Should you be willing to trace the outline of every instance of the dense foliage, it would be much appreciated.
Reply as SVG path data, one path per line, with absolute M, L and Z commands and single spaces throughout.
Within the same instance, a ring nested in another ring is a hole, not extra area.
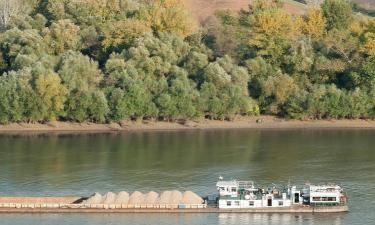
M 372 118 L 375 114 L 375 22 L 373 18 L 353 14 L 348 0 L 324 0 L 320 6 L 311 6 L 306 14 L 301 16 L 290 15 L 280 8 L 280 1 L 263 1 L 257 0 L 249 10 L 238 13 L 226 12 L 217 13 L 219 20 L 211 20 L 208 27 L 212 37 L 207 38 L 208 46 L 212 47 L 218 56 L 228 54 L 235 58 L 239 65 L 247 67 L 249 74 L 249 95 L 258 101 L 262 113 L 271 114 L 294 118 Z
M 353 16 L 349 2 L 345 0 L 327 0 L 319 7 L 311 7 L 305 16 L 293 16 L 283 10 L 279 1 L 273 0 L 255 1 L 249 10 L 236 13 L 230 12 L 218 12 L 216 17 L 199 26 L 182 6 L 180 0 L 29 0 L 28 4 L 15 0 L 0 16 L 0 122 L 40 122 L 58 120 L 104 122 L 131 119 L 152 119 L 169 120 L 198 118 L 231 119 L 238 115 L 253 115 L 261 113 L 297 118 L 367 118 L 375 116 L 375 19 Z

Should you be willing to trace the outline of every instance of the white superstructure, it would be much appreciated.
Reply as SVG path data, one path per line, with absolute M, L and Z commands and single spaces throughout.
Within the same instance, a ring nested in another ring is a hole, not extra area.
M 346 201 L 342 198 L 345 196 L 343 194 L 343 190 L 340 186 L 336 185 L 319 185 L 321 186 L 313 185 L 309 185 L 304 189 L 306 190 L 305 197 L 310 201 L 308 202 L 312 205 L 329 204 L 338 204 L 343 201 Z
M 216 185 L 218 193 L 218 199 L 217 201 L 218 207 L 223 209 L 250 208 L 279 207 L 291 207 L 295 205 L 305 205 L 318 206 L 316 205 L 332 206 L 346 204 L 346 198 L 341 187 L 337 185 L 313 185 L 307 184 L 304 188 L 300 189 L 295 186 L 280 188 L 273 186 L 266 188 L 262 188 L 256 187 L 252 181 L 236 181 L 238 180 L 226 181 L 220 179 Z

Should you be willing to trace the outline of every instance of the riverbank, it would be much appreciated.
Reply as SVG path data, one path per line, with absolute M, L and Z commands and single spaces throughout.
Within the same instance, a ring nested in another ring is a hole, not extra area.
M 59 122 L 51 122 L 43 124 L 39 123 L 14 123 L 6 125 L 0 125 L 0 132 L 54 132 L 63 131 L 68 132 L 72 131 L 77 132 L 99 132 L 122 131 L 160 130 L 168 130 L 217 129 L 312 129 L 316 128 L 327 129 L 351 128 L 360 129 L 375 129 L 375 120 L 309 120 L 305 121 L 297 120 L 288 120 L 270 116 L 260 116 L 258 117 L 240 117 L 233 121 L 203 120 L 198 121 L 176 122 L 154 121 L 125 121 L 118 123 L 103 124 L 87 123 Z

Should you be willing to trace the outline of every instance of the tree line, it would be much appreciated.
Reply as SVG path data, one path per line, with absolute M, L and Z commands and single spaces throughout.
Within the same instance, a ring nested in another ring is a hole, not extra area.
M 305 15 L 292 15 L 282 9 L 282 2 L 277 0 L 255 0 L 249 9 L 238 12 L 220 11 L 202 24 L 198 24 L 178 0 L 43 0 L 13 1 L 0 0 L 0 4 L 7 4 L 0 17 L 0 123 L 16 122 L 77 121 L 105 122 L 132 119 L 145 119 L 172 120 L 201 118 L 220 119 L 232 119 L 238 115 L 256 115 L 260 113 L 293 118 L 372 118 L 375 114 L 375 20 L 369 17 L 353 14 L 351 6 L 347 0 L 326 0 L 320 5 L 311 6 Z

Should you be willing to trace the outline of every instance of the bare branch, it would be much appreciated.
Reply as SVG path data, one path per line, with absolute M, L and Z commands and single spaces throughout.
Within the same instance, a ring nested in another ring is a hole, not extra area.
M 25 0 L 0 0 L 0 26 L 3 27 L 8 25 L 12 17 L 13 17 L 20 14 L 25 8 L 27 4 L 26 5 Z

